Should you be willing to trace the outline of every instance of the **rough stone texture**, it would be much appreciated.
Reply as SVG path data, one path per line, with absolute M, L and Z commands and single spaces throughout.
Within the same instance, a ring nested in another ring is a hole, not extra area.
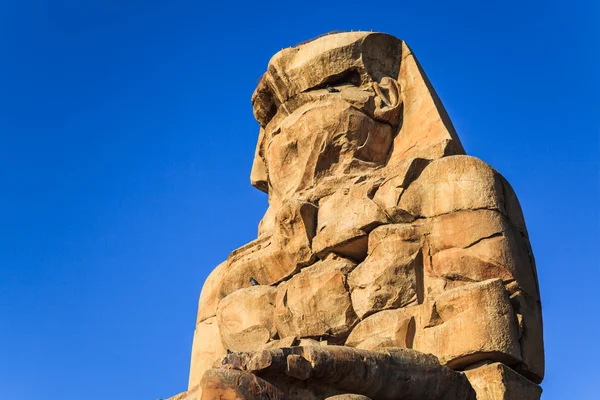
M 505 365 L 500 363 L 494 363 L 467 370 L 465 373 L 477 395 L 477 400 L 539 400 L 542 392 L 541 388 Z
M 543 331 L 541 307 L 540 302 L 522 292 L 517 292 L 511 297 L 511 301 L 515 310 L 519 322 L 521 351 L 523 363 L 514 367 L 515 369 L 536 383 L 541 383 L 544 375 L 544 362 Z
M 193 391 L 183 392 L 167 399 L 165 400 L 197 400 L 199 399 L 199 395 L 198 391 L 194 390 Z
M 226 353 L 226 349 L 224 348 L 220 337 L 219 328 L 216 317 L 211 317 L 197 325 L 194 333 L 188 390 L 197 390 L 202 376 L 206 370 L 210 369 L 214 361 Z
M 208 318 L 216 316 L 218 304 L 222 297 L 220 295 L 220 287 L 223 277 L 227 271 L 228 266 L 228 262 L 223 262 L 216 267 L 210 274 L 205 281 L 200 297 L 199 301 L 197 319 L 196 323 L 198 324 Z
M 530 256 L 527 244 L 505 215 L 497 210 L 479 209 L 453 212 L 429 219 L 429 233 L 427 240 L 430 261 L 425 276 L 442 278 L 454 285 L 500 277 L 506 284 L 510 284 L 510 292 L 521 289 L 538 300 L 537 278 Z M 435 290 L 427 281 L 425 290 L 429 293 Z
M 452 399 L 475 400 L 475 393 L 464 375 L 449 368 L 440 365 L 436 357 L 412 350 L 391 348 L 376 352 L 341 346 L 309 346 L 267 350 L 259 352 L 229 355 L 223 359 L 222 363 L 205 373 L 201 384 L 203 388 L 202 399 L 223 398 L 289 398 L 320 399 L 342 395 L 350 395 L 384 400 L 400 398 L 410 400 L 428 399 L 433 400 L 448 400 Z
M 517 321 L 507 293 L 500 279 L 493 279 L 487 281 L 459 287 L 445 292 L 421 312 L 417 324 L 417 331 L 414 341 L 414 348 L 425 353 L 435 354 L 441 362 L 455 368 L 462 368 L 467 365 L 486 359 L 491 359 L 513 364 L 521 360 Z
M 268 147 L 265 151 L 266 166 L 269 173 L 269 193 L 284 199 L 290 198 L 300 191 L 311 187 L 330 176 L 340 176 L 353 172 L 358 173 L 374 166 L 382 166 L 385 162 L 392 143 L 392 127 L 387 124 L 375 121 L 343 100 L 337 98 L 330 100 L 322 100 L 309 103 L 299 108 L 281 122 L 272 134 L 269 125 L 264 136 L 271 139 Z
M 344 188 L 322 199 L 319 204 L 317 233 L 313 241 L 313 249 L 318 255 L 322 256 L 330 252 L 339 254 L 361 262 L 367 254 L 368 233 L 375 227 L 388 221 L 386 214 L 371 198 L 370 194 L 374 192 L 373 184 L 360 184 Z M 344 218 L 339 217 L 344 214 Z
M 471 399 L 474 395 L 462 372 L 464 368 L 480 398 L 535 398 L 544 375 L 543 331 L 540 294 L 534 258 L 519 201 L 506 179 L 483 161 L 466 155 L 445 110 L 411 50 L 403 41 L 382 33 L 352 32 L 327 35 L 277 53 L 271 60 L 252 97 L 252 108 L 260 127 L 250 179 L 253 186 L 268 194 L 269 206 L 258 227 L 258 238 L 234 251 L 207 279 L 200 296 L 188 394 L 197 398 L 374 399 L 398 398 L 409 399 Z
M 299 340 L 294 336 L 289 336 L 282 339 L 273 340 L 261 346 L 260 350 L 266 350 L 275 348 L 286 347 L 291 347 L 299 344 Z
M 274 321 L 275 299 L 277 289 L 270 286 L 252 286 L 237 291 L 224 298 L 219 304 L 217 315 L 217 320 L 223 345 L 231 351 L 257 350 L 275 336 L 276 332 Z
M 284 393 L 276 387 L 251 373 L 231 368 L 232 369 L 213 369 L 209 370 L 203 375 L 201 383 L 202 391 L 200 399 L 206 400 L 219 399 L 225 399 L 229 400 L 240 399 L 256 399 L 265 398 L 277 400 L 282 400 L 286 398 Z
M 417 301 L 421 294 L 419 287 L 423 265 L 421 249 L 421 236 L 418 226 L 409 224 L 382 226 L 374 230 L 369 237 L 368 242 L 369 252 L 367 258 L 350 274 L 349 283 L 352 293 L 352 302 L 358 316 L 362 318 L 371 313 L 386 309 L 404 307 Z
M 347 275 L 356 265 L 351 261 L 334 256 L 330 256 L 325 260 L 305 269 L 278 287 L 275 313 L 276 327 L 280 337 L 294 336 L 299 337 L 345 336 L 356 320 L 356 315 L 353 309 L 347 285 Z
M 415 331 L 415 320 L 414 316 L 419 310 L 415 307 L 381 311 L 361 321 L 352 331 L 344 345 L 370 350 L 374 350 L 387 347 L 404 348 L 412 348 Z
M 388 163 L 393 165 L 397 160 L 416 158 L 434 159 L 455 154 L 464 154 L 464 150 L 447 114 L 432 86 L 416 58 L 407 44 L 402 42 L 402 59 L 398 76 L 398 82 L 401 87 L 404 107 L 402 127 L 394 142 L 394 150 Z
M 437 159 L 428 164 L 416 180 L 409 185 L 399 202 L 399 207 L 416 216 L 427 217 L 432 217 L 464 210 L 491 209 L 503 210 L 502 186 L 496 172 L 489 166 L 479 159 L 464 155 L 458 155 Z
M 237 290 L 250 286 L 249 278 L 252 277 L 262 284 L 269 285 L 276 283 L 290 276 L 302 266 L 309 264 L 314 259 L 311 249 L 311 241 L 314 236 L 316 217 L 316 209 L 312 204 L 299 201 L 288 201 L 278 209 L 274 231 L 272 236 L 268 237 L 263 236 L 245 246 L 232 252 L 228 260 L 229 265 L 220 285 L 220 296 L 224 297 Z

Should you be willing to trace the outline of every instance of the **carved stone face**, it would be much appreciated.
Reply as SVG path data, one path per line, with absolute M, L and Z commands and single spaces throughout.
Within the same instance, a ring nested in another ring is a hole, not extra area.
M 402 43 L 391 36 L 360 33 L 351 33 L 312 42 L 297 48 L 285 49 L 273 57 L 253 96 L 254 113 L 262 128 L 251 180 L 255 186 L 269 193 L 271 204 L 297 197 L 299 192 L 316 189 L 325 181 L 346 182 L 386 165 L 401 118 L 402 103 L 398 75 Z
M 335 177 L 351 177 L 354 173 L 376 168 L 384 164 L 392 144 L 393 128 L 388 124 L 376 121 L 366 114 L 349 103 L 336 97 L 341 97 L 340 93 L 331 93 L 327 98 L 306 104 L 284 118 L 274 127 L 268 127 L 265 136 L 266 143 L 264 154 L 269 177 L 271 193 L 281 199 L 289 199 L 296 193 L 318 185 L 323 179 Z

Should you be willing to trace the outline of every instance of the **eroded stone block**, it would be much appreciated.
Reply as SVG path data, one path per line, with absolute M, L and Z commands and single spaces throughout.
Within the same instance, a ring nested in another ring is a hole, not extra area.
M 228 269 L 228 262 L 222 262 L 211 272 L 205 281 L 200 295 L 198 309 L 197 320 L 197 324 L 211 317 L 216 316 L 217 308 L 218 304 L 221 299 L 220 291 L 223 278 Z
M 231 351 L 241 351 L 256 350 L 267 343 L 276 333 L 274 317 L 276 289 L 274 287 L 259 285 L 238 290 L 223 299 L 219 304 L 217 316 L 221 338 L 224 346 Z
M 423 263 L 421 249 L 422 234 L 419 225 L 403 224 L 385 225 L 373 230 L 369 236 L 369 250 L 367 258 L 350 274 L 348 282 L 351 289 L 353 306 L 358 316 L 362 318 L 372 313 L 386 309 L 403 307 L 417 302 L 420 296 L 420 288 Z
M 492 209 L 503 210 L 502 184 L 497 172 L 484 162 L 474 157 L 462 155 L 439 158 L 431 162 L 420 175 L 406 190 L 399 201 L 399 207 L 413 215 L 425 217 L 431 217 L 463 210 Z
M 507 364 L 515 364 L 521 361 L 521 354 L 517 318 L 501 279 L 493 279 L 446 291 L 427 307 L 424 304 L 423 311 L 419 316 L 413 348 L 422 352 L 434 354 L 439 358 L 441 363 L 456 369 L 486 359 L 503 362 Z
M 238 398 L 252 399 L 260 393 L 271 398 L 310 399 L 321 399 L 335 395 L 352 393 L 374 399 L 389 400 L 401 398 L 409 399 L 454 400 L 475 400 L 475 393 L 463 374 L 440 365 L 436 357 L 407 349 L 387 349 L 375 352 L 342 346 L 309 346 L 267 350 L 239 356 L 235 354 L 225 357 L 221 366 L 207 371 L 202 381 L 203 398 L 221 398 L 230 393 Z
M 369 350 L 374 350 L 386 347 L 405 348 L 412 348 L 415 331 L 415 321 L 414 316 L 417 310 L 414 306 L 400 309 L 380 311 L 368 317 L 360 322 L 354 327 L 344 345 Z
M 275 316 L 275 324 L 280 337 L 294 336 L 299 338 L 306 337 L 319 337 L 323 336 L 344 337 L 355 322 L 357 317 L 353 309 L 347 285 L 347 274 L 356 266 L 352 261 L 334 256 L 330 256 L 325 260 L 318 262 L 312 266 L 304 269 L 288 281 L 284 282 L 277 287 L 277 294 Z
M 427 222 L 429 232 L 427 236 L 427 259 L 425 271 L 425 280 L 426 292 L 439 294 L 438 281 L 434 278 L 441 278 L 445 280 L 442 290 L 448 289 L 473 282 L 496 278 L 502 279 L 512 293 L 517 290 L 524 290 L 536 299 L 538 295 L 537 280 L 534 267 L 531 262 L 526 241 L 504 214 L 497 210 L 477 210 L 459 211 L 431 218 Z
M 375 189 L 372 184 L 368 183 L 345 188 L 336 192 L 332 195 L 321 200 L 319 204 L 317 233 L 313 241 L 313 249 L 316 254 L 323 256 L 330 252 L 349 257 L 356 261 L 362 261 L 367 254 L 369 232 L 378 226 L 387 222 L 387 216 L 381 208 L 372 200 L 371 196 Z
M 253 278 L 263 285 L 272 285 L 290 276 L 303 266 L 308 265 L 315 259 L 311 249 L 311 243 L 316 227 L 316 207 L 309 203 L 299 201 L 297 202 L 286 202 L 279 208 L 276 220 L 276 228 L 272 237 L 261 237 L 247 245 L 233 252 L 228 259 L 229 266 L 220 286 L 220 296 L 224 297 L 238 289 L 250 286 L 249 278 Z
M 216 317 L 211 317 L 197 325 L 194 333 L 188 389 L 190 391 L 197 389 L 203 374 L 207 370 L 212 367 L 214 361 L 226 353 L 226 351 L 222 344 L 219 332 L 219 329 Z
M 511 301 L 517 314 L 520 325 L 520 340 L 523 363 L 516 366 L 515 369 L 523 375 L 536 383 L 541 383 L 544 377 L 545 366 L 542 313 L 540 302 L 523 292 L 517 292 L 511 296 Z
M 542 390 L 540 387 L 505 365 L 500 363 L 492 363 L 475 368 L 466 370 L 465 374 L 477 395 L 477 400 L 539 400 L 541 396 Z

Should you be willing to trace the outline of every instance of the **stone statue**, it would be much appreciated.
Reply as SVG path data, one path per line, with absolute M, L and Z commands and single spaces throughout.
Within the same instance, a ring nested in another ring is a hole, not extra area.
M 520 206 L 510 185 L 499 173 L 477 158 L 466 155 L 448 117 L 416 58 L 404 42 L 382 33 L 354 32 L 327 35 L 276 53 L 251 98 L 255 116 L 261 127 L 250 182 L 268 195 L 269 207 L 259 226 L 257 239 L 238 249 L 212 272 L 202 288 L 193 347 L 188 391 L 176 399 L 242 398 L 431 399 L 539 399 L 544 369 L 541 306 L 535 264 Z

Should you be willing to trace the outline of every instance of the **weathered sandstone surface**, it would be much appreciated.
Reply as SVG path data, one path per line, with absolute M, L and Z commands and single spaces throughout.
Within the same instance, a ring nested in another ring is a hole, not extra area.
M 252 97 L 253 110 L 260 127 L 250 183 L 268 194 L 269 207 L 259 226 L 259 238 L 234 251 L 208 277 L 201 292 L 193 345 L 188 391 L 172 399 L 435 399 L 460 400 L 539 399 L 544 371 L 542 313 L 535 262 L 520 205 L 511 186 L 496 170 L 477 158 L 467 156 L 444 109 L 410 48 L 401 40 L 382 33 L 354 32 L 328 35 L 278 52 L 271 60 Z

